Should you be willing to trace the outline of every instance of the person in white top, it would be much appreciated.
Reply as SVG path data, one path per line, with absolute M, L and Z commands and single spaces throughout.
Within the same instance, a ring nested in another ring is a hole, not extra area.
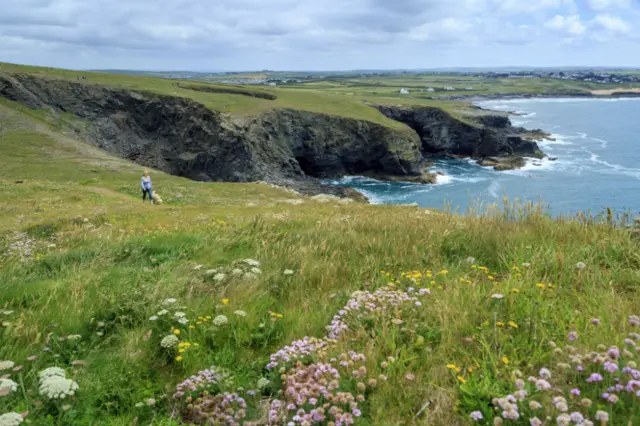
M 141 187 L 143 195 L 143 204 L 145 201 L 148 194 L 151 203 L 153 203 L 152 184 L 151 179 L 149 175 L 149 171 L 148 170 L 144 170 L 144 172 L 143 176 L 141 180 Z

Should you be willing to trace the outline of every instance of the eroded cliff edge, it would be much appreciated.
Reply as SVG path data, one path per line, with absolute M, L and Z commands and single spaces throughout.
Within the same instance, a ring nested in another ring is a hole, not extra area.
M 529 155 L 539 151 L 535 143 L 516 138 L 507 118 L 485 116 L 471 125 L 435 108 L 377 107 L 383 114 L 408 126 L 396 128 L 373 122 L 298 110 L 276 109 L 251 117 L 234 117 L 222 114 L 186 98 L 113 88 L 24 74 L 0 74 L 0 96 L 23 104 L 32 109 L 49 108 L 56 113 L 72 114 L 83 124 L 72 127 L 78 136 L 90 143 L 109 152 L 137 163 L 196 180 L 241 182 L 262 181 L 292 187 L 306 193 L 330 192 L 341 196 L 354 196 L 351 190 L 321 185 L 318 178 L 332 178 L 347 175 L 370 175 L 385 179 L 397 179 L 428 183 L 435 178 L 427 170 L 429 155 L 469 156 L 480 159 L 503 155 Z

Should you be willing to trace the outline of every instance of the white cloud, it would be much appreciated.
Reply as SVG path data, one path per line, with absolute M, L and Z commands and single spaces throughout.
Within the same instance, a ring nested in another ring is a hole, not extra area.
M 586 0 L 590 8 L 596 11 L 602 11 L 612 9 L 619 9 L 630 8 L 632 5 L 632 0 Z
M 561 15 L 557 15 L 551 19 L 544 24 L 545 27 L 555 30 L 565 32 L 568 34 L 576 36 L 584 34 L 587 28 L 580 20 L 580 15 L 563 16 Z
M 630 33 L 631 29 L 630 25 L 623 20 L 617 17 L 610 15 L 604 14 L 606 15 L 597 15 L 593 21 L 594 25 L 598 26 L 604 29 L 612 32 L 621 33 Z
M 493 0 L 495 4 L 499 6 L 499 9 L 506 12 L 525 13 L 529 13 L 543 10 L 567 8 L 575 9 L 575 4 L 573 0 Z
M 427 23 L 419 26 L 411 30 L 408 34 L 409 39 L 417 41 L 436 40 L 457 40 L 462 38 L 473 27 L 470 23 L 466 21 L 454 18 L 445 18 L 439 21 Z

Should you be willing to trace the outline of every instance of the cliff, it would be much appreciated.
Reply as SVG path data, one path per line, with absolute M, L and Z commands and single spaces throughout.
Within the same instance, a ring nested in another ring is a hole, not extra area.
M 276 109 L 251 117 L 234 117 L 214 111 L 188 98 L 114 88 L 24 74 L 0 74 L 0 96 L 23 104 L 32 109 L 49 108 L 58 113 L 68 113 L 79 119 L 73 130 L 84 140 L 111 153 L 141 164 L 195 180 L 240 182 L 263 181 L 296 188 L 307 193 L 330 192 L 349 196 L 348 190 L 320 185 L 318 178 L 333 178 L 348 175 L 369 175 L 384 179 L 405 180 L 429 183 L 434 176 L 427 172 L 425 155 L 453 155 L 477 158 L 500 155 L 533 155 L 537 150 L 535 143 L 526 142 L 513 133 L 508 119 L 485 116 L 473 125 L 460 120 L 437 108 L 415 107 L 411 108 L 377 107 L 385 116 L 406 124 L 410 128 L 394 128 L 373 122 L 292 109 Z

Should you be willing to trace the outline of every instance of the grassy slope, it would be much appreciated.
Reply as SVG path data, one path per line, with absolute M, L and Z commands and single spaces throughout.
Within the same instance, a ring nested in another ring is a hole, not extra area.
M 512 388 L 510 375 L 518 368 L 528 375 L 556 362 L 546 345 L 549 340 L 564 341 L 568 331 L 580 330 L 579 348 L 593 348 L 598 344 L 620 344 L 630 329 L 625 319 L 640 307 L 637 245 L 628 234 L 607 225 L 557 221 L 516 210 L 509 215 L 475 218 L 428 212 L 408 207 L 321 204 L 260 184 L 201 184 L 153 171 L 154 185 L 167 203 L 160 206 L 141 205 L 138 186 L 141 167 L 111 157 L 62 134 L 39 113 L 27 115 L 9 104 L 0 106 L 0 254 L 0 360 L 12 360 L 25 368 L 8 374 L 20 385 L 18 391 L 0 398 L 0 411 L 30 411 L 27 420 L 36 425 L 81 425 L 178 424 L 176 406 L 170 396 L 177 382 L 212 363 L 234 372 L 233 385 L 251 389 L 264 373 L 269 354 L 301 336 L 322 336 L 334 313 L 367 281 L 374 289 L 396 281 L 399 288 L 428 287 L 431 291 L 420 308 L 390 311 L 391 318 L 403 318 L 401 326 L 383 319 L 352 323 L 353 329 L 337 348 L 365 352 L 370 375 L 386 374 L 389 381 L 368 392 L 360 425 L 465 424 L 472 410 L 482 410 L 488 418 L 490 400 Z M 66 410 L 38 395 L 37 371 L 53 365 L 62 366 L 81 388 Z M 246 257 L 262 261 L 262 275 L 252 281 L 232 280 L 217 284 L 205 271 Z M 195 329 L 169 322 L 148 320 L 168 297 L 175 297 Z M 181 328 L 181 339 L 201 344 L 187 351 L 180 362 L 160 349 L 159 342 L 173 326 Z M 25 233 L 35 244 L 32 256 L 23 260 L 6 254 L 16 233 Z M 559 390 L 581 385 L 583 395 L 597 400 L 600 390 L 586 386 L 572 374 L 559 375 Z M 196 326 L 196 316 L 228 315 L 228 326 L 217 330 L 207 322 Z M 464 260 L 471 255 L 491 271 L 482 273 Z M 145 397 L 158 399 L 155 408 L 135 408 Z M 638 406 L 618 408 L 625 420 Z M 588 326 L 591 317 L 602 318 L 602 328 Z M 282 320 L 270 321 L 269 310 L 283 314 Z M 249 313 L 245 319 L 232 315 L 238 308 Z M 385 370 L 380 366 L 389 356 L 396 360 Z M 415 270 L 416 284 L 408 280 L 405 273 Z M 64 336 L 81 335 L 78 342 L 64 340 Z M 290 198 L 302 199 L 302 205 L 287 204 Z M 583 271 L 576 268 L 578 261 L 587 264 Z M 501 300 L 491 298 L 497 292 L 506 296 Z M 291 277 L 283 274 L 285 269 L 296 271 Z M 537 283 L 554 284 L 543 289 Z M 446 367 L 454 363 L 460 372 Z

